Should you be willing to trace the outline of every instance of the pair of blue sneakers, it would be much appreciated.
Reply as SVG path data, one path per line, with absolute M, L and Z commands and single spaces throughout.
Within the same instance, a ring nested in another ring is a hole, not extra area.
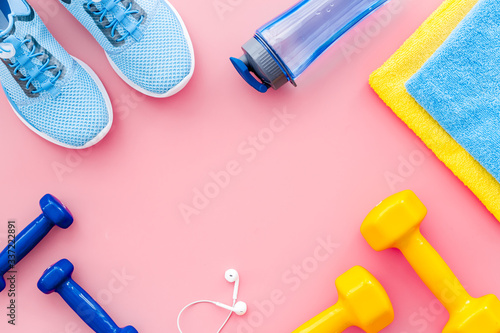
M 64 147 L 75 149 L 87 148 L 99 142 L 110 130 L 113 118 L 112 107 L 108 94 L 96 74 L 83 62 L 69 55 L 54 39 L 32 7 L 24 0 L 0 0 L 0 81 L 12 107 L 23 123 L 35 132 L 49 141 Z M 123 80 L 140 92 L 153 97 L 168 97 L 180 91 L 191 78 L 194 68 L 193 48 L 185 26 L 175 9 L 165 0 L 60 0 L 63 5 L 85 26 L 103 48 L 112 67 Z

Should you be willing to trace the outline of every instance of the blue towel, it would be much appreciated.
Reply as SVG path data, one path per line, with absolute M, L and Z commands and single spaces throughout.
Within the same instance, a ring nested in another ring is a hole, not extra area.
M 491 174 L 500 182 L 500 0 L 481 0 L 464 19 L 443 44 L 418 72 L 407 81 L 406 89 L 415 99 L 437 122 Z

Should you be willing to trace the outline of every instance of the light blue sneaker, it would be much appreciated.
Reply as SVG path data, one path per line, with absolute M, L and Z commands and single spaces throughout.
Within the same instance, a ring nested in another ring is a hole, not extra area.
M 34 10 L 23 0 L 0 0 L 0 82 L 12 107 L 22 122 L 37 134 L 51 142 L 67 148 L 78 149 L 90 147 L 102 139 L 109 132 L 112 122 L 112 109 L 110 100 L 101 82 L 92 70 L 82 62 L 73 58 L 56 42 Z
M 185 25 L 176 10 L 168 3 L 163 0 L 60 0 L 63 4 L 89 31 L 103 48 L 107 54 L 109 62 L 120 77 L 132 87 L 144 94 L 154 97 L 168 97 L 180 91 L 188 82 L 192 76 L 194 69 L 194 56 L 192 44 Z

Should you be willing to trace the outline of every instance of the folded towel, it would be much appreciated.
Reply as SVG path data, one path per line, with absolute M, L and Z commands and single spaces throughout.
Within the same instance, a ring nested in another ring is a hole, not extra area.
M 408 79 L 419 70 L 426 61 L 439 47 L 478 1 L 479 0 L 446 0 L 384 65 L 370 76 L 370 84 L 377 93 L 392 110 L 411 128 L 448 168 L 464 182 L 496 218 L 500 221 L 500 183 L 489 173 L 434 120 L 407 92 L 404 85 Z
M 500 182 L 500 0 L 481 0 L 470 12 L 438 50 L 406 84 L 407 90 L 424 109 L 463 147 L 486 169 Z

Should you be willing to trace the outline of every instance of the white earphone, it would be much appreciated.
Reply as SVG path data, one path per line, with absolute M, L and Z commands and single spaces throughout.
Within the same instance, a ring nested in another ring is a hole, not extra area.
M 230 311 L 228 316 L 222 325 L 217 332 L 218 333 L 222 330 L 229 320 L 233 313 L 235 313 L 238 315 L 244 315 L 247 311 L 247 304 L 241 301 L 237 301 L 238 294 L 239 288 L 239 276 L 238 272 L 234 269 L 230 269 L 225 272 L 225 279 L 229 282 L 234 284 L 233 297 L 233 301 L 232 306 L 227 305 L 222 303 L 208 300 L 202 300 L 193 302 L 185 306 L 180 312 L 177 319 L 177 325 L 180 333 L 182 333 L 180 326 L 180 319 L 183 312 L 189 307 L 196 304 L 205 303 L 209 303 Z
M 233 300 L 237 300 L 238 293 L 239 287 L 239 276 L 238 272 L 234 269 L 230 269 L 225 272 L 225 278 L 228 282 L 233 283 L 235 283 L 234 287 L 233 296 Z

